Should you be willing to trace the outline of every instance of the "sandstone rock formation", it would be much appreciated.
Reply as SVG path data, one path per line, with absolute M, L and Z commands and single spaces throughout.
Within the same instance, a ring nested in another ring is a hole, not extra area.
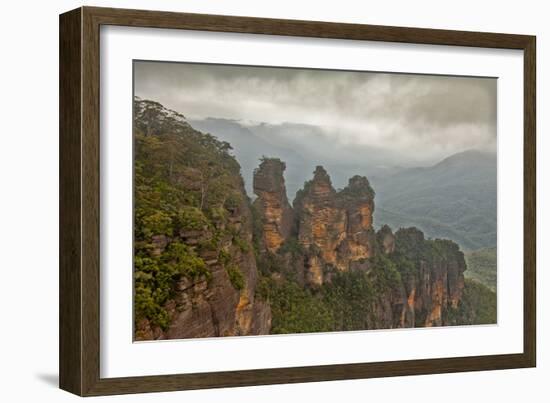
M 259 211 L 262 218 L 263 240 L 263 244 L 269 252 L 276 252 L 279 248 L 289 236 L 292 228 L 293 220 L 293 211 L 287 199 L 286 190 L 283 174 L 286 167 L 284 162 L 282 162 L 278 159 L 269 159 L 265 158 L 254 172 L 253 186 L 254 192 L 258 197 L 254 203 L 254 207 Z
M 346 235 L 338 249 L 338 260 L 337 269 L 344 270 L 353 268 L 356 263 L 367 258 L 374 256 L 376 240 L 373 225 L 374 199 L 374 192 L 369 183 L 366 177 L 354 176 L 349 181 L 349 185 L 337 194 L 337 198 L 340 206 L 346 213 L 346 218 L 345 222 L 346 230 Z
M 298 194 L 294 204 L 295 211 L 298 218 L 298 240 L 307 252 L 306 266 L 311 284 L 319 285 L 323 284 L 323 277 L 327 269 L 333 268 L 339 271 L 346 271 L 354 267 L 357 263 L 374 255 L 374 248 L 375 242 L 372 224 L 372 216 L 374 208 L 374 193 L 365 177 L 355 176 L 349 180 L 348 187 L 337 193 L 332 186 L 330 178 L 322 166 L 317 166 L 313 177 Z
M 333 187 L 330 177 L 323 167 L 317 166 L 313 178 L 299 191 L 293 204 L 293 211 L 280 202 L 286 202 L 283 174 L 284 166 L 279 160 L 265 159 L 257 171 L 254 182 L 259 198 L 254 202 L 262 208 L 263 236 L 265 240 L 276 239 L 269 250 L 273 252 L 287 239 L 296 239 L 301 248 L 301 254 L 290 261 L 288 257 L 281 261 L 283 266 L 292 266 L 292 270 L 300 275 L 303 270 L 304 281 L 307 286 L 318 288 L 330 281 L 333 273 L 357 270 L 371 271 L 371 259 L 379 254 L 397 261 L 401 274 L 399 282 L 378 292 L 371 308 L 369 326 L 373 328 L 384 328 L 445 325 L 451 322 L 447 314 L 448 309 L 456 309 L 462 296 L 465 265 L 463 254 L 453 242 L 441 240 L 425 240 L 422 232 L 414 228 L 398 230 L 396 234 L 385 224 L 376 234 L 373 228 L 374 192 L 366 177 L 355 176 L 350 179 L 347 187 L 337 192 Z M 283 221 L 283 213 L 288 217 L 295 216 L 295 224 L 291 231 L 282 233 L 278 224 Z M 275 203 L 265 203 L 274 199 Z

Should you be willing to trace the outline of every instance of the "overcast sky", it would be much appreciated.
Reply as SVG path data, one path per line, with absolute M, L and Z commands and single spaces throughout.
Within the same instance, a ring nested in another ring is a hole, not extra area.
M 416 161 L 434 162 L 451 154 L 469 149 L 496 150 L 496 105 L 497 79 L 475 78 L 296 69 L 156 62 L 135 62 L 135 95 L 156 101 L 193 119 L 210 117 L 240 120 L 244 123 L 263 122 L 274 124 L 289 122 L 318 126 L 328 135 L 323 138 L 346 145 L 361 144 L 409 155 L 413 153 Z

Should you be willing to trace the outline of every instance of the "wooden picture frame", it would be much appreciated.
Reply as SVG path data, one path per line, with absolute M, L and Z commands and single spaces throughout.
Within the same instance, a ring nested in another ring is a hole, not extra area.
M 86 396 L 290 383 L 411 375 L 534 367 L 536 363 L 536 212 L 536 150 L 535 146 L 536 80 L 536 42 L 534 36 L 319 22 L 101 8 L 82 7 L 60 15 L 60 337 L 60 388 L 78 395 Z M 177 29 L 344 39 L 523 50 L 524 70 L 524 222 L 524 304 L 523 353 L 498 355 L 283 368 L 116 378 L 100 378 L 99 254 L 100 226 L 99 117 L 100 29 L 103 25 Z

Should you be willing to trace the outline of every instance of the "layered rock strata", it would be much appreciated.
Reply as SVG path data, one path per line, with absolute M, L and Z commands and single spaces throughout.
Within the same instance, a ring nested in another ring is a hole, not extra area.
M 374 194 L 366 177 L 355 176 L 349 180 L 348 186 L 339 192 L 334 189 L 329 176 L 322 166 L 318 166 L 311 181 L 307 182 L 303 190 L 298 193 L 294 206 L 297 218 L 297 239 L 307 254 L 306 265 L 310 284 L 319 285 L 323 283 L 327 269 L 342 271 L 350 270 L 366 259 L 373 256 L 375 242 L 372 218 L 374 207 Z

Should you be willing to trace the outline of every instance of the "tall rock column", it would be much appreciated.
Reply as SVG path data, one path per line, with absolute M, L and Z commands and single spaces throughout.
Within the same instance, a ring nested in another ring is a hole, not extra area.
M 372 225 L 373 221 L 374 203 L 374 192 L 369 182 L 366 177 L 356 175 L 349 179 L 348 186 L 338 193 L 339 204 L 346 211 L 346 235 L 345 239 L 339 247 L 337 267 L 340 270 L 347 270 L 356 262 L 373 256 L 375 250 L 376 238 L 374 230 Z
M 345 212 L 337 206 L 336 193 L 331 183 L 330 177 L 322 166 L 317 166 L 312 180 L 308 182 L 304 188 L 297 197 L 296 204 L 296 210 L 299 218 L 298 229 L 298 239 L 301 245 L 307 248 L 313 248 L 317 249 L 325 262 L 330 263 L 336 263 L 336 248 L 340 241 L 345 238 L 345 225 L 346 219 Z
M 322 166 L 317 166 L 313 177 L 298 194 L 294 203 L 295 211 L 298 217 L 298 242 L 307 252 L 305 264 L 306 268 L 306 280 L 311 285 L 321 285 L 324 280 L 324 269 L 327 264 L 336 266 L 338 260 L 337 255 L 338 246 L 346 236 L 346 212 L 339 207 L 336 196 L 336 192 L 333 187 L 329 176 Z
M 264 158 L 258 168 L 254 171 L 253 184 L 253 191 L 258 197 L 254 202 L 254 206 L 259 212 L 262 219 L 263 244 L 268 251 L 273 253 L 277 251 L 291 233 L 293 222 L 293 211 L 287 199 L 285 183 L 283 174 L 286 167 L 285 163 L 276 158 Z

